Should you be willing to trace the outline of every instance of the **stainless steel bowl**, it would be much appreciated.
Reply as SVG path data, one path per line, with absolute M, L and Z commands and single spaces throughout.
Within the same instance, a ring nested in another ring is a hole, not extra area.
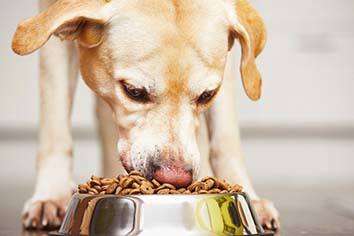
M 190 195 L 144 195 L 124 196 L 108 195 L 96 196 L 81 194 L 77 194 L 73 196 L 63 223 L 59 231 L 49 235 L 58 236 L 78 236 L 85 235 L 100 236 L 107 235 L 111 236 L 132 235 L 194 235 L 266 235 L 273 235 L 273 232 L 265 232 L 259 223 L 255 212 L 250 204 L 248 197 L 244 192 L 237 194 Z

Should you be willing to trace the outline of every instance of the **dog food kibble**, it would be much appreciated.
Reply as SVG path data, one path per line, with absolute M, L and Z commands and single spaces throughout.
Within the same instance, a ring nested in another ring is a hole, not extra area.
M 187 187 L 178 189 L 173 185 L 165 183 L 163 184 L 154 179 L 150 181 L 144 178 L 142 174 L 136 171 L 132 171 L 127 175 L 121 175 L 111 178 L 105 178 L 94 176 L 87 182 L 78 186 L 78 192 L 84 194 L 101 195 L 108 194 L 125 195 L 148 194 L 201 194 L 234 193 L 242 192 L 242 187 L 239 185 L 231 185 L 224 180 L 220 180 L 213 177 L 205 177 L 200 181 L 196 181 Z

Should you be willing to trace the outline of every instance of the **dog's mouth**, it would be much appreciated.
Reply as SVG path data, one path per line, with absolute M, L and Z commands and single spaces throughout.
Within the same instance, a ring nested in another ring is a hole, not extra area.
M 128 173 L 132 171 L 138 171 L 142 174 L 143 174 L 146 179 L 151 180 L 154 178 L 154 171 L 156 167 L 154 166 L 152 161 L 149 161 L 149 163 L 143 164 L 136 166 L 135 167 L 132 163 L 132 160 L 129 158 L 125 152 L 121 152 L 119 155 L 119 158 L 122 164 L 122 165 L 126 171 Z
M 154 166 L 152 174 L 154 179 L 155 179 L 161 183 L 166 183 L 171 184 L 177 187 L 185 187 L 191 184 L 193 180 L 193 172 L 191 167 L 189 166 L 169 165 L 165 166 L 157 165 L 159 166 Z
M 183 187 L 187 186 L 191 184 L 193 180 L 193 172 L 191 167 L 187 166 L 170 165 L 166 166 L 158 165 L 147 165 L 145 169 L 134 168 L 130 165 L 128 161 L 122 161 L 123 166 L 128 173 L 135 170 L 141 172 L 144 176 L 146 178 L 150 180 L 154 179 L 161 183 L 166 183 L 174 185 L 176 187 Z

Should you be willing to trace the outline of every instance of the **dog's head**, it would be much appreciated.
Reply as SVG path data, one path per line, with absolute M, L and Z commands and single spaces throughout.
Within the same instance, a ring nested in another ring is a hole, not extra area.
M 16 31 L 13 42 L 13 48 L 15 52 L 22 55 L 30 53 L 43 46 L 53 34 L 64 40 L 77 40 L 79 47 L 81 71 L 86 84 L 99 96 L 106 100 L 112 109 L 114 118 L 119 128 L 120 137 L 118 147 L 121 160 L 127 170 L 139 170 L 149 177 L 154 177 L 162 181 L 180 185 L 187 185 L 197 173 L 199 164 L 199 154 L 196 138 L 198 127 L 198 116 L 211 105 L 221 86 L 227 54 L 235 40 L 239 41 L 242 49 L 241 68 L 242 81 L 247 95 L 253 100 L 257 100 L 261 93 L 261 79 L 254 60 L 263 48 L 265 41 L 265 30 L 262 20 L 246 0 L 65 0 L 58 0 L 44 12 L 21 23 Z

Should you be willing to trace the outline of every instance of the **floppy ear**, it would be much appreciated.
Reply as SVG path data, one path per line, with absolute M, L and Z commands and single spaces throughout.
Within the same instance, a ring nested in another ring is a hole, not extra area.
M 104 24 L 108 21 L 110 17 L 107 12 L 112 12 L 106 9 L 111 6 L 110 0 L 58 0 L 45 11 L 36 16 L 29 19 L 19 24 L 13 38 L 12 47 L 15 52 L 20 55 L 25 55 L 31 53 L 44 45 L 54 33 L 62 39 L 71 40 L 77 39 L 81 45 L 88 47 L 93 47 L 98 45 L 101 43 Z
M 266 31 L 265 26 L 262 19 L 258 14 L 255 9 L 251 6 L 248 0 L 235 0 L 236 15 L 237 19 L 232 28 L 241 45 L 242 55 L 240 68 L 242 79 L 244 89 L 248 97 L 253 100 L 258 100 L 261 95 L 261 91 L 262 83 L 261 76 L 259 72 L 255 63 L 256 57 L 260 54 L 264 47 L 266 40 Z

